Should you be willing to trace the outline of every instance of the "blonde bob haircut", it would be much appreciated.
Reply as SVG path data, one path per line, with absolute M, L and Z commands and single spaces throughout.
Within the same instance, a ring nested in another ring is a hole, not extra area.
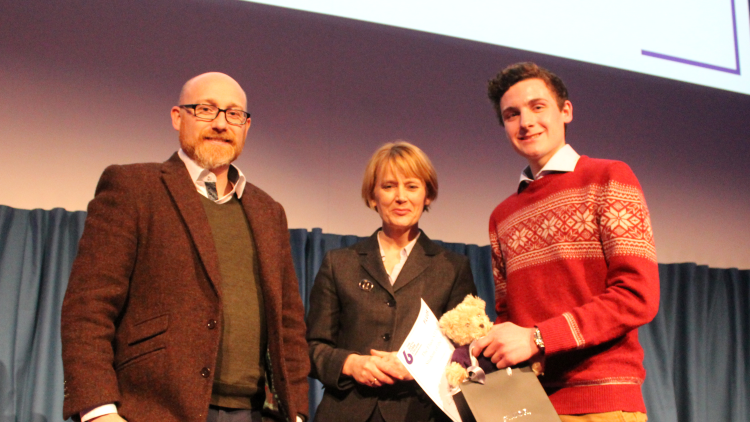
M 432 202 L 437 198 L 438 190 L 438 183 L 436 171 L 426 154 L 418 147 L 408 142 L 402 141 L 395 141 L 384 144 L 372 155 L 365 169 L 362 186 L 361 195 L 367 207 L 373 209 L 369 202 L 374 199 L 374 190 L 379 176 L 388 168 L 395 173 L 399 172 L 408 178 L 417 178 L 423 181 L 426 191 L 426 198 Z M 429 211 L 429 205 L 425 205 L 424 211 Z

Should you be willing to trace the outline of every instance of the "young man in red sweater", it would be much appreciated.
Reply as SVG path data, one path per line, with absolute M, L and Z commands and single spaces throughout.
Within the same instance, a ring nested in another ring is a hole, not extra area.
M 482 353 L 503 369 L 527 361 L 542 362 L 543 372 L 540 379 L 562 421 L 646 421 L 646 410 L 641 391 L 644 378 L 643 351 L 638 341 L 637 328 L 653 319 L 658 309 L 659 297 L 658 269 L 648 210 L 638 181 L 628 166 L 621 162 L 579 156 L 565 141 L 565 127 L 572 121 L 573 109 L 564 84 L 556 75 L 532 63 L 519 63 L 509 66 L 489 82 L 489 96 L 513 149 L 530 163 L 522 173 L 518 190 L 499 205 L 492 213 L 489 226 L 496 291 L 497 321 L 490 334 L 476 342 L 475 355 Z

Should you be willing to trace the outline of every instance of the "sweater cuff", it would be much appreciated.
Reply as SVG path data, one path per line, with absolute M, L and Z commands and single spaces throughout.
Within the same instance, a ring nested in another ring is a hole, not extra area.
M 585 347 L 585 341 L 579 327 L 577 322 L 571 313 L 566 312 L 562 315 L 550 319 L 537 324 L 545 344 L 545 355 L 549 356 L 558 353 L 575 349 L 579 349 Z

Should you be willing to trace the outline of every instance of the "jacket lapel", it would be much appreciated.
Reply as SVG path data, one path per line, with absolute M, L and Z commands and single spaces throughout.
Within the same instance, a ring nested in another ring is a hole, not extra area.
M 358 252 L 360 264 L 371 277 L 387 291 L 393 294 L 394 290 L 390 283 L 388 274 L 385 270 L 380 252 L 379 244 L 376 236 L 379 231 L 377 231 L 362 243 L 355 244 L 354 248 Z
M 209 223 L 194 184 L 192 181 L 185 165 L 175 152 L 167 161 L 162 164 L 162 178 L 176 206 L 186 225 L 209 279 L 218 295 L 221 296 L 220 283 L 220 274 L 217 254 L 213 237 Z
M 399 290 L 417 277 L 427 269 L 432 264 L 432 257 L 436 255 L 440 250 L 422 231 L 404 266 L 399 274 L 393 287 L 394 292 Z

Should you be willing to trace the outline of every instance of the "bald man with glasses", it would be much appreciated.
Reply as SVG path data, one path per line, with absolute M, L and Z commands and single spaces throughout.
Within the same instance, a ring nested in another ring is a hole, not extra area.
M 187 81 L 180 94 L 179 104 L 171 109 L 172 126 L 179 132 L 180 149 L 167 162 L 110 166 L 104 171 L 92 200 L 62 308 L 61 324 L 65 381 L 64 417 L 83 421 L 238 422 L 307 420 L 307 375 L 309 371 L 303 310 L 290 251 L 286 217 L 282 206 L 249 182 L 233 163 L 242 152 L 251 121 L 245 92 L 235 80 L 222 73 L 206 73 Z

